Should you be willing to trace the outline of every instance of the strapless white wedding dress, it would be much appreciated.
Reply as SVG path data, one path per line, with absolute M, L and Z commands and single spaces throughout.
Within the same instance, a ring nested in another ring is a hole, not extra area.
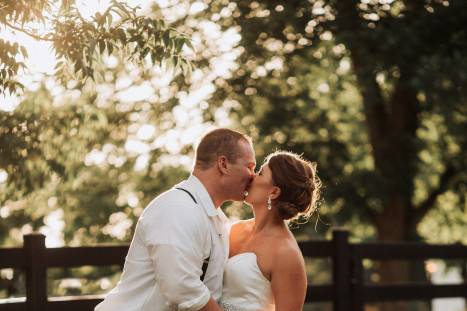
M 222 308 L 227 311 L 253 311 L 274 310 L 273 298 L 272 294 L 271 285 L 269 281 L 262 273 L 258 266 L 256 253 L 251 252 L 244 252 L 236 255 L 228 259 L 224 272 L 224 276 L 222 296 L 219 303 Z

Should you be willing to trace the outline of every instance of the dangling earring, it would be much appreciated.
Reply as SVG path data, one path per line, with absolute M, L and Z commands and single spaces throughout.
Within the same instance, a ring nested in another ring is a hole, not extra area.
M 268 210 L 271 210 L 272 208 L 271 202 L 271 198 L 269 195 L 267 202 L 267 206 Z

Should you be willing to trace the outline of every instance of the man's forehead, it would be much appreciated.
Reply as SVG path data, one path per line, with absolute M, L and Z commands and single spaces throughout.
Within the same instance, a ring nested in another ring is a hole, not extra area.
M 253 147 L 250 143 L 246 141 L 241 140 L 239 141 L 239 145 L 242 155 L 243 153 L 243 156 L 248 158 L 251 160 L 255 161 L 255 153 Z

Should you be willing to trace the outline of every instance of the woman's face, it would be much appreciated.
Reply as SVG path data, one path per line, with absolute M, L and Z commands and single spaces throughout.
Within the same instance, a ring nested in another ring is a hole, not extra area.
M 270 195 L 271 191 L 274 187 L 272 181 L 272 173 L 267 163 L 265 163 L 260 169 L 258 173 L 256 174 L 254 179 L 248 191 L 248 195 L 245 199 L 245 202 L 252 206 L 267 205 L 268 196 Z

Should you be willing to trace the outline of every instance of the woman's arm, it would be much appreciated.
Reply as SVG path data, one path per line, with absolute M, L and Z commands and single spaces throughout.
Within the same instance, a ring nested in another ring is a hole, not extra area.
M 289 248 L 279 250 L 275 257 L 273 266 L 271 273 L 271 283 L 275 304 L 275 311 L 302 311 L 307 289 L 307 279 L 304 261 L 302 254 L 297 250 Z

